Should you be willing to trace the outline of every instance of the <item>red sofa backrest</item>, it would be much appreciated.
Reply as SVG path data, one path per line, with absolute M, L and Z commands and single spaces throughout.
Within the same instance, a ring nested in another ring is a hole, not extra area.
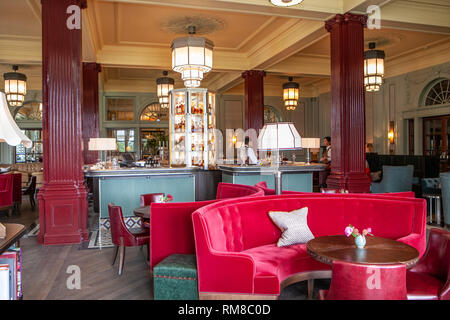
M 0 206 L 11 206 L 13 202 L 13 175 L 11 174 L 3 174 L 1 175 L 0 176 Z
M 411 191 L 409 192 L 386 193 L 382 194 L 363 193 L 359 193 L 359 195 L 379 197 L 382 196 L 391 196 L 400 197 L 415 198 L 415 193 Z M 292 191 L 284 190 L 283 189 L 282 194 L 294 194 L 311 195 L 315 196 L 320 195 L 330 195 L 334 196 L 351 195 L 358 195 L 358 193 L 340 194 L 342 193 L 316 193 L 306 192 Z M 267 182 L 263 181 L 256 184 L 255 183 L 255 187 L 257 187 L 263 190 L 265 195 L 275 195 L 275 190 L 273 189 L 268 188 L 266 183 Z
M 327 235 L 343 234 L 345 227 L 351 224 L 361 230 L 368 227 L 372 228 L 374 235 L 393 239 L 397 239 L 408 235 L 413 232 L 422 233 L 426 214 L 426 203 L 424 199 L 418 199 L 394 197 L 365 197 L 361 195 L 354 196 L 348 195 L 339 197 L 335 195 L 310 196 L 300 195 L 283 195 L 252 198 L 226 200 L 201 208 L 194 213 L 192 218 L 200 220 L 213 250 L 237 252 L 263 245 L 275 243 L 279 238 L 282 232 L 273 224 L 268 215 L 268 211 L 291 211 L 308 206 L 308 225 L 315 237 Z
M 169 255 L 174 254 L 195 254 L 195 246 L 191 216 L 193 212 L 202 207 L 217 201 L 218 200 L 212 200 L 208 201 L 193 202 L 179 203 L 151 203 L 150 224 L 150 265 L 151 269 Z
M 216 199 L 225 199 L 242 197 L 246 196 L 250 196 L 255 197 L 264 195 L 264 191 L 259 188 L 253 186 L 237 184 L 219 182 L 217 190 Z

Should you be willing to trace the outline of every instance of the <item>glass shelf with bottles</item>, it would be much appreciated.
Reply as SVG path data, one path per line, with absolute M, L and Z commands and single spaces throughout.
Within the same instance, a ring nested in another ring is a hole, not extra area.
M 207 169 L 212 169 L 215 160 L 210 156 L 215 154 L 210 152 L 212 149 L 209 145 L 211 133 L 215 126 L 215 116 L 213 112 L 215 106 L 210 105 L 215 103 L 215 96 L 206 89 L 179 89 L 171 91 L 170 97 L 171 115 L 170 127 L 171 131 L 171 165 L 198 166 Z

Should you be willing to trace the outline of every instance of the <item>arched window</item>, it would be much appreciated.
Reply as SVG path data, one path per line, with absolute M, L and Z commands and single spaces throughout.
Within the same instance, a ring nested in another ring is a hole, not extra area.
M 157 121 L 168 121 L 168 109 L 163 109 L 161 108 L 159 103 L 153 103 L 145 107 L 140 116 L 140 121 L 156 122 Z
M 16 110 L 15 116 L 15 120 L 25 120 L 42 121 L 42 103 L 38 101 L 31 101 L 29 102 L 25 102 L 22 107 L 21 107 Z
M 437 79 L 430 83 L 430 84 L 427 88 L 424 93 L 423 105 L 428 106 L 441 105 L 450 103 L 450 79 Z
M 272 123 L 281 122 L 283 121 L 282 116 L 279 110 L 274 107 L 269 105 L 265 105 L 264 108 L 264 123 Z

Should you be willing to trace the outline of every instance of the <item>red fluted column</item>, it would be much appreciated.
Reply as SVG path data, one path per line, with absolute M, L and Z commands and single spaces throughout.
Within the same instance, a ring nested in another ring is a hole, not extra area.
M 245 129 L 253 128 L 258 132 L 263 127 L 264 123 L 264 82 L 265 72 L 257 70 L 249 70 L 251 71 L 246 71 L 241 75 L 245 80 L 245 125 Z
M 39 238 L 45 245 L 56 244 L 75 244 L 87 239 L 87 211 L 86 190 L 84 186 L 82 144 L 82 64 L 81 29 L 69 29 L 66 22 L 72 14 L 66 12 L 69 6 L 76 5 L 82 8 L 86 6 L 86 1 L 66 0 L 42 0 L 42 22 L 43 104 L 44 180 L 43 185 L 38 195 L 39 202 L 40 232 Z
M 326 185 L 330 188 L 342 188 L 354 192 L 370 192 L 370 182 L 365 172 L 365 106 L 363 62 L 364 58 L 364 29 L 367 20 L 366 16 L 347 13 L 343 15 L 338 15 L 326 22 L 326 29 L 330 32 L 331 46 L 331 122 L 332 156 L 331 172 Z
M 99 99 L 98 76 L 99 72 L 101 72 L 101 66 L 96 63 L 83 63 L 83 102 L 82 109 L 83 145 L 83 154 L 84 164 L 93 164 L 97 162 L 98 158 L 98 152 L 93 151 L 89 151 L 88 146 L 89 139 L 99 137 Z

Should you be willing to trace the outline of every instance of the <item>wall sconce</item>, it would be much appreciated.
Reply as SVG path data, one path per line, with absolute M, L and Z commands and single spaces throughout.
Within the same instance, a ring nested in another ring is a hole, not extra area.
M 390 144 L 394 144 L 394 121 L 390 121 L 389 125 L 388 138 Z
M 235 134 L 232 138 L 233 145 L 236 145 L 237 141 L 237 137 Z

